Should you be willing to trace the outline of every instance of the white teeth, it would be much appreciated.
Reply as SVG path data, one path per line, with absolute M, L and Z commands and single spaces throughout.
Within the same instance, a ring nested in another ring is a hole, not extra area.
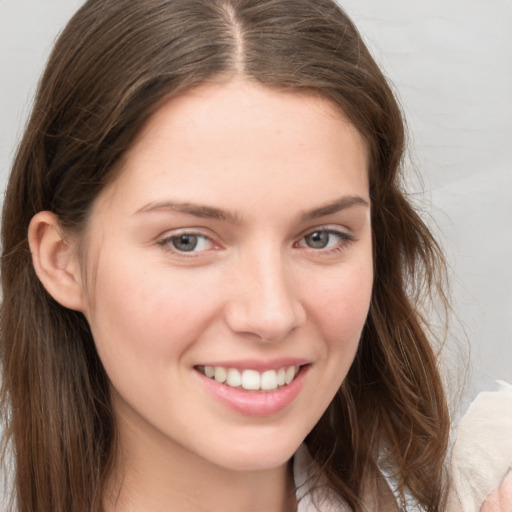
M 230 368 L 227 371 L 227 384 L 232 387 L 237 387 L 241 385 L 242 385 L 242 376 L 240 372 L 236 369 Z
M 291 366 L 286 369 L 285 378 L 285 384 L 290 384 L 290 383 L 294 378 L 296 374 L 296 368 L 293 366 Z
M 226 381 L 227 377 L 227 373 L 225 368 L 221 367 L 215 367 L 214 372 L 214 377 L 217 382 L 222 383 Z
M 255 390 L 270 391 L 291 383 L 297 374 L 300 368 L 299 366 L 291 366 L 268 370 L 261 372 L 251 369 L 245 369 L 241 371 L 235 368 L 204 366 L 203 372 L 207 377 L 211 378 L 220 383 L 223 383 L 231 387 L 240 387 L 247 390 Z
M 258 371 L 254 370 L 249 370 L 247 369 L 242 371 L 242 380 L 241 384 L 244 389 L 249 390 L 256 390 L 260 389 L 260 375 Z
M 277 383 L 277 374 L 275 370 L 270 370 L 263 372 L 261 375 L 261 382 L 260 386 L 262 390 L 269 390 L 276 389 L 278 384 Z
M 280 368 L 277 372 L 277 382 L 278 386 L 282 386 L 285 385 L 286 368 Z

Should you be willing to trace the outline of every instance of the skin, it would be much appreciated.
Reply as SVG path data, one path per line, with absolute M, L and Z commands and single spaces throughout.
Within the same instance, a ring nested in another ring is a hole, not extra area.
M 83 311 L 89 322 L 101 360 L 110 379 L 120 434 L 118 462 L 105 501 L 106 511 L 288 511 L 292 509 L 290 458 L 325 410 L 351 367 L 368 311 L 372 287 L 372 252 L 367 148 L 362 137 L 333 103 L 312 95 L 282 92 L 236 78 L 227 82 L 206 84 L 168 102 L 153 116 L 123 161 L 121 173 L 96 199 L 84 237 L 79 243 L 85 257 L 71 244 L 65 255 L 52 258 L 75 279 L 66 283 L 65 290 L 77 288 L 68 306 Z M 270 414 L 250 415 L 231 408 L 211 393 L 197 367 L 212 362 L 239 361 L 265 365 L 284 358 L 301 360 L 305 367 L 299 392 L 289 404 Z M 43 214 L 31 240 L 58 239 L 53 219 Z M 198 234 L 198 245 L 189 253 L 175 249 L 179 235 Z M 320 235 L 326 247 L 314 245 Z

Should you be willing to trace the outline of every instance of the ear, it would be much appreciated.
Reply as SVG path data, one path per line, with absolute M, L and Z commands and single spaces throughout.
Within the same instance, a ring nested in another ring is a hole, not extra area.
M 65 238 L 57 216 L 49 211 L 41 211 L 34 216 L 29 224 L 28 235 L 28 240 L 35 272 L 43 285 L 52 297 L 63 306 L 73 310 L 84 311 L 85 303 L 80 268 L 75 244 Z

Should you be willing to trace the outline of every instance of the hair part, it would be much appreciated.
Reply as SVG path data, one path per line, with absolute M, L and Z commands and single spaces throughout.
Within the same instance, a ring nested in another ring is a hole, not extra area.
M 443 510 L 443 462 L 447 447 L 449 419 L 438 367 L 418 298 L 440 292 L 444 261 L 431 233 L 407 201 L 399 180 L 405 139 L 402 116 L 392 92 L 351 21 L 333 0 L 88 0 L 59 36 L 39 86 L 34 107 L 16 156 L 4 203 L 2 227 L 3 255 L 1 265 L 4 298 L 0 326 L 3 377 L 1 397 L 5 439 L 15 459 L 14 498 L 19 512 L 60 512 L 101 510 L 105 483 L 114 465 L 116 450 L 116 425 L 111 403 L 108 378 L 99 359 L 88 325 L 82 314 L 62 307 L 49 296 L 35 275 L 27 240 L 27 228 L 34 214 L 47 209 L 57 214 L 64 230 L 76 235 L 83 231 L 95 199 L 120 170 L 123 157 L 154 112 L 167 100 L 205 82 L 237 75 L 283 91 L 316 93 L 334 102 L 365 138 L 369 147 L 375 279 L 370 311 L 354 364 L 333 402 L 306 441 L 312 457 L 328 477 L 331 485 L 355 512 L 362 512 L 364 487 L 383 464 L 396 475 L 397 493 L 405 502 L 406 492 L 430 512 Z

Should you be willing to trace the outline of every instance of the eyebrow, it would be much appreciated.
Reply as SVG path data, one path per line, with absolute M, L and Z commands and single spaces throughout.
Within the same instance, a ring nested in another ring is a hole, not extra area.
M 317 218 L 333 214 L 351 207 L 360 206 L 369 207 L 370 205 L 368 201 L 359 196 L 345 196 L 336 200 L 302 214 L 300 218 L 302 222 L 317 219 Z
M 227 210 L 214 207 L 186 202 L 162 201 L 149 204 L 136 211 L 136 214 L 142 213 L 164 211 L 172 211 L 186 214 L 201 218 L 206 218 L 224 221 L 233 224 L 241 224 L 242 218 L 238 213 Z M 299 218 L 301 222 L 305 222 L 336 213 L 343 210 L 356 206 L 370 207 L 368 201 L 359 196 L 345 196 L 314 209 L 302 213 Z
M 172 211 L 186 214 L 202 218 L 207 218 L 219 220 L 234 224 L 240 224 L 242 220 L 240 216 L 236 213 L 214 207 L 186 202 L 161 201 L 159 202 L 151 203 L 136 211 L 136 214 L 141 213 L 163 211 Z

